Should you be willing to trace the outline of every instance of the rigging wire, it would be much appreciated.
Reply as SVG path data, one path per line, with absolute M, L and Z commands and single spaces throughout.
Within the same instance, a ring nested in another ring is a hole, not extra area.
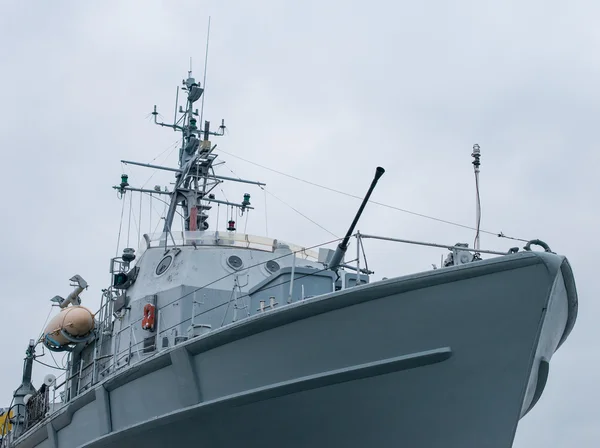
M 476 196 L 476 205 L 477 209 L 476 211 L 477 215 L 476 226 L 476 234 L 474 240 L 474 248 L 479 248 L 480 229 L 481 217 L 481 206 L 479 186 L 479 177 L 477 172 L 475 172 Z
M 140 197 L 139 216 L 138 236 L 138 237 L 137 241 L 139 246 L 141 236 L 142 216 L 142 199 L 143 197 L 142 192 L 140 192 L 139 197 Z
M 229 201 L 225 193 L 221 187 L 219 187 L 226 201 L 229 202 Z M 229 218 L 228 216 L 227 218 Z
M 129 198 L 129 220 L 128 224 L 127 243 L 127 247 L 129 247 L 130 237 L 131 223 L 132 205 L 132 195 L 130 195 Z
M 297 213 L 329 234 L 338 239 L 338 236 L 327 229 L 292 206 L 264 188 L 264 186 L 260 185 L 259 186 L 265 193 L 270 195 L 284 204 Z M 226 167 L 233 175 L 237 177 L 241 180 L 241 178 L 230 168 L 227 165 Z
M 205 55 L 204 73 L 203 78 L 203 85 L 201 86 L 204 90 L 204 94 L 202 95 L 201 110 L 200 119 L 200 123 L 202 126 L 203 120 L 204 101 L 206 93 L 206 84 L 207 68 L 208 54 L 209 44 L 210 30 L 211 18 L 209 15 L 208 22 L 207 37 Z
M 154 206 L 152 206 L 152 210 L 160 217 L 165 214 L 166 208 L 169 204 L 169 203 L 158 197 L 154 197 L 151 193 L 144 192 L 142 193 L 148 195 L 152 198 L 161 202 L 166 205 L 165 206 L 165 210 L 164 210 L 162 215 L 158 212 Z M 157 230 L 159 223 L 160 225 L 160 219 L 155 228 L 153 233 L 156 232 L 156 228 Z M 183 216 L 180 212 L 176 210 L 175 212 L 183 218 Z
M 60 368 L 58 363 L 55 358 L 52 351 L 50 349 L 49 351 L 50 355 L 53 360 L 55 365 Z M 64 367 L 61 368 L 64 369 Z
M 169 151 L 160 163 L 163 163 L 173 152 L 181 141 L 181 139 L 177 139 L 165 149 L 151 160 L 147 163 L 151 163 Z M 139 228 L 137 222 L 133 222 L 138 232 L 138 244 L 140 240 L 142 224 L 142 192 L 140 192 L 140 201 L 139 224 Z M 123 220 L 125 201 L 123 201 L 117 246 L 116 253 L 117 257 L 119 254 L 119 248 L 121 232 Z M 127 247 L 129 247 L 131 223 L 132 203 L 133 198 L 130 196 L 130 205 L 128 229 L 127 243 Z M 153 194 L 150 194 L 149 217 L 149 230 L 151 230 L 152 212 L 152 208 L 156 212 L 152 205 Z M 152 173 L 140 188 L 144 188 L 153 177 L 159 170 L 154 168 Z M 123 170 L 125 164 L 122 163 Z M 166 202 L 156 198 L 162 202 Z M 160 218 L 160 213 L 157 212 Z M 134 220 L 135 218 L 135 212 L 134 214 Z
M 51 305 L 48 314 L 44 323 L 42 326 L 42 331 L 41 329 L 40 335 L 37 342 L 39 343 L 39 342 L 42 338 L 46 325 L 48 322 L 50 315 L 52 312 L 53 307 Z
M 224 153 L 248 163 L 283 176 L 329 191 L 346 196 L 362 200 L 363 198 L 359 196 L 309 181 L 257 163 L 244 158 L 221 149 L 220 152 Z M 383 203 L 371 200 L 369 202 L 377 205 L 405 213 L 443 223 L 471 230 L 477 230 L 476 228 L 466 225 L 443 219 L 420 213 Z M 494 232 L 480 229 L 479 232 L 503 238 L 526 242 L 529 240 L 507 236 L 502 232 Z
M 278 197 L 272 193 L 265 190 L 265 192 L 276 199 L 284 204 L 297 213 L 323 230 L 329 234 L 337 238 L 338 238 L 338 236 L 321 225 L 304 214 L 295 208 Z
M 42 324 L 42 329 L 38 338 L 36 342 L 36 346 L 42 342 L 42 339 L 44 335 L 44 331 L 47 323 L 52 312 L 53 306 L 50 306 L 50 309 L 45 321 L 43 325 Z M 60 369 L 56 360 L 53 355 L 52 351 L 49 351 L 50 354 L 56 366 L 55 368 Z M 44 345 L 42 345 L 42 356 L 45 354 L 44 347 Z M 48 366 L 51 367 L 53 366 Z
M 138 233 L 138 245 L 139 243 L 139 238 L 141 227 L 141 215 L 139 221 L 137 217 L 134 210 L 133 212 L 133 222 L 134 226 Z M 133 196 L 132 194 L 131 199 L 133 202 Z M 140 197 L 142 193 L 140 191 Z M 138 222 L 139 222 L 139 226 L 138 227 Z
M 124 199 L 122 202 L 122 207 L 120 219 L 119 229 L 117 242 L 116 255 L 117 257 L 119 254 L 119 248 L 121 235 L 123 220 L 125 204 L 126 201 Z
M 149 164 L 153 162 L 157 158 L 168 150 L 170 150 L 168 154 L 162 159 L 160 163 L 162 164 L 163 163 L 170 157 L 173 152 L 177 147 L 181 141 L 181 139 L 179 139 L 174 142 L 166 149 L 160 154 L 151 161 L 150 160 Z M 140 188 L 144 188 L 153 177 L 159 170 L 155 168 L 152 173 L 149 177 L 142 185 Z
M 181 142 L 181 139 L 177 139 L 172 143 L 165 149 L 151 160 L 147 163 L 150 164 L 151 164 L 157 159 L 168 151 L 171 150 L 171 153 L 177 145 Z
M 62 368 L 61 367 L 55 366 L 50 365 L 38 360 L 37 358 L 34 358 L 34 361 L 38 363 L 47 367 L 52 368 L 58 370 L 67 370 Z

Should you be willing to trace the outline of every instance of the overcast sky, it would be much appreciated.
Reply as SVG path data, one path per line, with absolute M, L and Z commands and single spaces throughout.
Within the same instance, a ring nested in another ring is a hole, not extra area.
M 573 334 L 552 359 L 546 390 L 534 410 L 520 422 L 514 447 L 596 447 L 600 441 L 598 371 L 598 289 L 596 281 L 599 217 L 597 122 L 600 110 L 598 2 L 589 1 L 387 1 L 226 1 L 108 1 L 96 2 L 3 2 L 0 17 L 0 150 L 4 196 L 0 226 L 3 249 L 0 327 L 4 333 L 0 377 L 0 407 L 7 406 L 20 380 L 23 354 L 29 338 L 38 337 L 50 308 L 50 297 L 69 294 L 68 279 L 77 272 L 91 284 L 83 302 L 96 309 L 101 289 L 109 285 L 108 264 L 115 252 L 122 204 L 110 187 L 120 182 L 121 158 L 176 165 L 177 151 L 167 151 L 178 136 L 151 123 L 149 114 L 156 103 L 166 122 L 172 119 L 176 87 L 186 75 L 191 55 L 195 77 L 201 80 L 208 15 L 212 17 L 205 112 L 215 128 L 224 117 L 228 136 L 214 141 L 223 150 L 292 175 L 362 196 L 378 164 L 387 170 L 374 194 L 373 200 L 469 226 L 474 223 L 474 185 L 470 154 L 473 143 L 481 144 L 482 229 L 522 238 L 540 238 L 572 261 L 580 299 L 580 313 Z M 356 200 L 303 184 L 221 153 L 221 174 L 266 181 L 268 190 L 337 236 L 344 233 L 360 203 Z M 247 189 L 257 209 L 249 215 L 247 231 L 309 246 L 327 241 L 333 237 L 268 194 L 255 187 L 226 186 L 217 196 L 239 202 Z M 473 241 L 473 231 L 370 204 L 358 227 L 362 232 L 450 244 Z M 444 250 L 368 242 L 365 249 L 376 279 L 432 268 Z M 170 177 L 127 166 L 131 185 L 168 185 Z M 483 234 L 482 247 L 503 250 L 521 243 Z M 137 224 L 124 223 L 121 241 L 137 247 Z M 148 232 L 159 220 L 143 202 L 142 232 Z M 35 365 L 36 386 L 48 370 Z

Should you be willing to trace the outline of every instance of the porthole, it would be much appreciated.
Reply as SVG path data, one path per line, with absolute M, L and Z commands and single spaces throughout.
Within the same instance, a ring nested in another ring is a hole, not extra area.
M 158 264 L 155 272 L 157 276 L 159 276 L 165 273 L 171 265 L 174 258 L 170 255 L 168 255 L 161 259 L 161 260 Z
M 238 270 L 243 267 L 243 262 L 241 258 L 240 257 L 235 255 L 232 255 L 227 258 L 227 264 L 233 269 Z
M 274 273 L 276 272 L 280 269 L 280 265 L 275 261 L 273 260 L 269 260 L 266 264 L 265 266 L 268 272 L 269 271 L 270 273 Z

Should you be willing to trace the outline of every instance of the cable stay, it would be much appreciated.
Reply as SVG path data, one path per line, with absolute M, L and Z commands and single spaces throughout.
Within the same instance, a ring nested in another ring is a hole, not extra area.
M 502 231 L 496 232 L 485 230 L 459 223 L 416 212 L 413 211 L 377 201 L 369 200 L 370 203 L 405 213 L 442 223 L 478 232 L 496 236 L 502 238 L 526 242 L 530 240 L 507 236 Z M 221 149 L 221 152 L 245 162 L 275 173 L 316 187 L 352 198 L 361 200 L 364 199 L 360 196 L 326 186 L 310 181 L 298 177 L 257 163 L 244 158 Z

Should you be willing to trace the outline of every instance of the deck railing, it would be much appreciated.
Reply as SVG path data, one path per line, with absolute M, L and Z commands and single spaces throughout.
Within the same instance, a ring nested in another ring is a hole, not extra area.
M 205 231 L 172 231 L 174 232 L 163 233 L 143 234 L 144 240 L 138 250 L 138 256 L 148 249 L 154 247 L 201 246 L 216 246 L 235 247 L 273 252 L 280 245 L 285 245 L 300 258 L 318 260 L 318 253 L 313 250 L 275 239 L 242 233 L 226 231 L 217 231 L 213 232 Z

